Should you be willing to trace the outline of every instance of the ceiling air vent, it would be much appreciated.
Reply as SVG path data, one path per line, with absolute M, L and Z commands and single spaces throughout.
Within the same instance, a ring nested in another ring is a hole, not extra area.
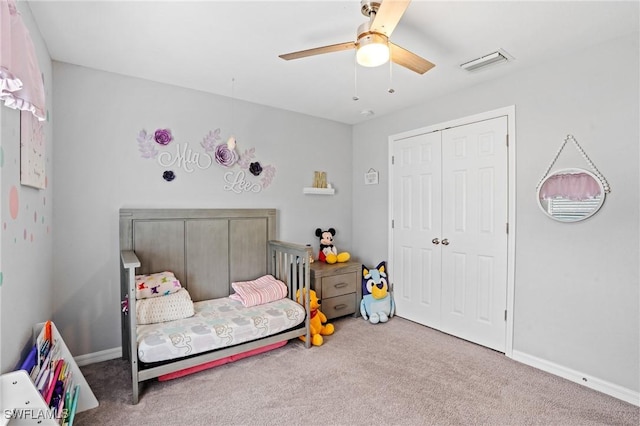
M 461 68 L 468 71 L 472 71 L 480 69 L 495 64 L 509 61 L 515 59 L 504 50 L 500 49 L 499 50 L 483 56 L 479 58 L 466 62 L 460 65 Z

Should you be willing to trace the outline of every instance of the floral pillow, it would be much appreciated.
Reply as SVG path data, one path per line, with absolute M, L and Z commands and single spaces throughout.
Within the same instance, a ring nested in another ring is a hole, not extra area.
M 157 297 L 171 294 L 177 292 L 182 287 L 179 281 L 172 272 L 165 271 L 163 272 L 146 275 L 136 275 L 136 299 L 141 299 Z

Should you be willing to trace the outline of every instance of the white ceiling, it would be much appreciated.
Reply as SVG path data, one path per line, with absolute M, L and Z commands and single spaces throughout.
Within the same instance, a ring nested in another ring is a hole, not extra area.
M 347 51 L 288 61 L 278 58 L 279 54 L 355 40 L 357 27 L 367 19 L 361 14 L 359 1 L 159 1 L 80 1 L 30 0 L 29 6 L 53 59 L 74 64 L 222 95 L 350 124 L 369 119 L 361 111 L 370 110 L 380 116 L 492 79 L 552 60 L 603 41 L 639 31 L 639 1 L 549 1 L 543 2 L 497 1 L 412 1 L 390 40 L 436 64 L 435 68 L 421 76 L 396 65 L 391 68 L 387 65 L 372 69 L 354 66 L 354 51 Z M 500 47 L 514 57 L 514 61 L 472 73 L 460 69 L 459 64 L 492 52 Z M 351 100 L 356 91 L 356 73 L 358 101 Z M 396 91 L 392 95 L 387 92 L 390 85 Z

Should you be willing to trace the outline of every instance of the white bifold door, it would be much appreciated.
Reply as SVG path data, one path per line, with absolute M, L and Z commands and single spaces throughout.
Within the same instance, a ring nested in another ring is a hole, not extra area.
M 474 123 L 410 137 L 392 142 L 392 164 L 390 194 L 392 217 L 392 253 L 391 270 L 397 315 L 505 353 L 506 334 L 508 177 L 507 117 L 499 117 Z

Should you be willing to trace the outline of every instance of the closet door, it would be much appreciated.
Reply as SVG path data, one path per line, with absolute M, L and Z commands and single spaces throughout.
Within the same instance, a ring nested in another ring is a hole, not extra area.
M 395 286 L 394 298 L 398 315 L 416 322 L 436 328 L 440 327 L 441 253 L 439 245 L 431 241 L 439 241 L 441 232 L 441 132 L 435 132 L 411 137 L 397 142 L 393 151 L 393 184 L 391 197 L 393 209 L 393 268 L 390 272 Z
M 442 134 L 443 193 L 442 206 L 442 295 L 441 330 L 501 352 L 505 352 L 505 319 L 507 279 L 507 148 L 507 117 L 493 119 L 444 130 Z
M 390 267 L 397 315 L 499 351 L 505 352 L 506 332 L 505 316 L 507 283 L 507 236 L 506 227 L 508 211 L 507 196 L 507 117 L 501 117 L 398 140 L 392 147 L 392 160 L 390 197 L 393 225 L 391 241 L 393 257 Z

